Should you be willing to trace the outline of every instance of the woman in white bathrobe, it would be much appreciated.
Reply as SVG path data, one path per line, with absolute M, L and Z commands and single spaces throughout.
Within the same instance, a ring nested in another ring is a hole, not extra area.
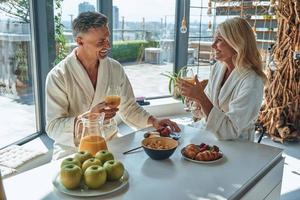
M 226 140 L 237 139 L 254 141 L 255 123 L 262 103 L 264 82 L 266 78 L 264 73 L 260 54 L 257 48 L 255 36 L 249 24 L 242 18 L 236 17 L 227 20 L 218 25 L 214 41 L 212 45 L 215 55 L 215 59 L 218 61 L 211 69 L 209 80 L 206 87 L 195 77 L 196 84 L 190 84 L 185 81 L 181 80 L 178 83 L 183 95 L 195 102 L 206 116 L 206 129 L 214 134 L 219 140 Z
M 70 55 L 69 55 L 50 71 L 46 80 L 46 130 L 48 134 L 54 141 L 53 160 L 75 152 L 81 136 L 78 131 L 74 131 L 74 125 L 80 117 L 88 113 L 98 113 L 105 112 L 106 119 L 114 116 L 118 110 L 110 107 L 103 102 L 108 90 L 109 86 L 117 86 L 121 88 L 120 94 L 121 98 L 121 103 L 119 107 L 119 113 L 121 117 L 127 124 L 136 128 L 142 128 L 151 125 L 158 129 L 165 126 L 169 126 L 174 131 L 180 131 L 178 125 L 168 119 L 160 120 L 152 116 L 136 103 L 132 88 L 122 66 L 115 60 L 107 56 L 110 45 L 109 39 L 110 35 L 107 23 L 107 17 L 98 12 L 86 12 L 81 14 L 72 22 L 73 34 L 78 47 L 74 49 Z

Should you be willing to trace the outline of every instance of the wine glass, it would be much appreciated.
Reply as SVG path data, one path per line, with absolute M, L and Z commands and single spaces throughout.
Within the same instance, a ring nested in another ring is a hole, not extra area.
M 192 83 L 190 84 L 195 84 L 195 75 L 192 68 L 190 68 L 186 67 L 186 68 L 181 69 L 180 74 L 180 78 L 187 82 Z M 189 112 L 190 111 L 194 110 L 196 108 L 193 106 L 194 102 L 192 100 L 186 97 L 185 96 L 184 102 L 185 106 L 185 110 Z

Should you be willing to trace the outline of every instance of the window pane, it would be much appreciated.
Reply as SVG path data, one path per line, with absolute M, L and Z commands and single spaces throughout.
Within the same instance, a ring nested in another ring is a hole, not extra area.
M 175 36 L 174 32 L 175 10 L 176 0 L 150 0 L 113 0 L 113 45 L 112 52 L 113 58 L 117 60 L 123 65 L 133 87 L 135 96 L 154 97 L 169 95 L 168 86 L 169 79 L 160 73 L 173 72 L 174 52 L 175 44 L 174 40 Z
M 1 1 L 0 6 L 0 87 L 0 107 L 1 111 L 0 124 L 0 148 L 23 138 L 33 133 L 37 132 L 36 127 L 35 106 L 32 71 L 31 60 L 30 33 L 29 1 Z

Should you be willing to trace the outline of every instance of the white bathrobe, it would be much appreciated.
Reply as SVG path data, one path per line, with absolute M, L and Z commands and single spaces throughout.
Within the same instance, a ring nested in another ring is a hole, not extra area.
M 263 95 L 263 81 L 261 77 L 256 74 L 253 70 L 248 69 L 244 69 L 241 71 L 234 69 L 222 87 L 220 86 L 227 68 L 218 62 L 212 67 L 207 87 L 205 89 L 205 93 L 212 103 L 213 107 L 207 119 L 206 130 L 214 133 L 217 138 L 221 140 L 226 140 L 237 139 L 254 141 L 255 122 L 257 118 L 262 103 Z
M 116 61 L 111 58 L 106 58 L 101 60 L 99 65 L 96 89 L 95 90 L 86 71 L 77 59 L 75 53 L 76 49 L 74 49 L 72 53 L 51 70 L 47 76 L 46 83 L 46 131 L 50 137 L 55 141 L 54 145 L 53 160 L 72 153 L 76 150 L 73 139 L 74 123 L 75 117 L 87 111 L 94 106 L 101 102 L 103 102 L 109 85 L 117 85 L 121 86 L 121 101 L 119 113 L 122 119 L 129 125 L 138 128 L 143 128 L 147 126 L 147 122 L 150 115 L 141 107 L 135 102 L 135 99 L 131 85 L 121 65 Z

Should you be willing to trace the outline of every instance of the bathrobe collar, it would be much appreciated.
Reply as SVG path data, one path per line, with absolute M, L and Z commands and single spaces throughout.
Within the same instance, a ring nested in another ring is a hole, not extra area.
M 247 69 L 237 70 L 237 68 L 234 69 L 229 76 L 222 87 L 221 86 L 226 70 L 226 68 L 223 64 L 219 63 L 219 66 L 216 67 L 221 67 L 221 70 L 219 70 L 217 76 L 218 76 L 217 81 L 218 79 L 217 86 L 217 90 L 215 90 L 215 92 L 214 96 L 217 97 L 219 97 L 214 101 L 218 101 L 218 105 L 221 107 L 225 102 L 226 104 L 227 99 L 232 95 L 233 91 L 237 85 L 237 84 L 246 74 L 250 72 L 251 71 Z
M 72 57 L 70 65 L 71 69 L 70 70 L 73 75 L 78 82 L 84 94 L 88 99 L 90 103 L 90 108 L 91 108 L 99 103 L 104 100 L 103 92 L 99 92 L 107 89 L 108 81 L 106 81 L 109 77 L 109 70 L 107 66 L 108 64 L 108 58 L 101 59 L 99 63 L 96 88 L 94 89 L 87 72 L 86 71 L 80 62 L 77 58 L 76 53 L 76 47 L 70 55 Z

